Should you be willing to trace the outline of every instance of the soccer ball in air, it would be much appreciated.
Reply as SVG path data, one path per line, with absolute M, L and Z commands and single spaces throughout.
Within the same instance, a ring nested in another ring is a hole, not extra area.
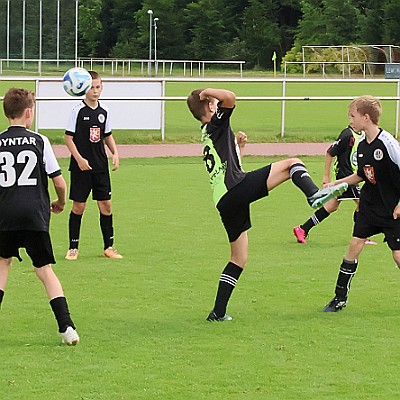
M 72 96 L 82 96 L 86 94 L 90 89 L 92 84 L 92 80 L 91 76 L 87 70 L 83 68 L 74 67 L 70 69 L 64 74 L 63 79 L 63 87 L 66 93 Z

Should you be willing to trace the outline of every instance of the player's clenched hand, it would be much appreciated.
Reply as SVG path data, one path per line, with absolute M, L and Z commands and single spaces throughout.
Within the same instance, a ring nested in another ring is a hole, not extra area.
M 238 145 L 240 148 L 244 148 L 244 147 L 247 142 L 247 136 L 244 132 L 240 131 L 237 134 L 236 138 Z
M 55 200 L 51 202 L 50 209 L 53 213 L 57 214 L 61 213 L 64 209 L 65 204 L 61 203 L 59 200 Z

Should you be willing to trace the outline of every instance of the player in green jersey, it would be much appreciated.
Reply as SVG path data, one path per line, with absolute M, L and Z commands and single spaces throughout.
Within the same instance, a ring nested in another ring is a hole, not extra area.
M 226 313 L 227 304 L 234 288 L 246 264 L 248 256 L 248 241 L 247 230 L 251 227 L 250 214 L 250 204 L 255 201 L 268 195 L 269 191 L 289 179 L 304 193 L 313 208 L 318 208 L 331 199 L 340 195 L 347 189 L 347 184 L 334 186 L 319 190 L 312 180 L 302 161 L 298 158 L 292 158 L 276 162 L 254 171 L 244 173 L 241 163 L 241 151 L 247 142 L 247 136 L 241 131 L 236 138 L 230 125 L 230 118 L 235 106 L 236 97 L 234 93 L 228 90 L 222 89 L 207 88 L 194 90 L 188 97 L 187 104 L 194 117 L 202 123 L 203 158 L 212 188 L 214 202 L 219 212 L 230 242 L 231 256 L 220 277 L 214 308 L 207 317 L 207 321 L 222 321 L 231 319 Z

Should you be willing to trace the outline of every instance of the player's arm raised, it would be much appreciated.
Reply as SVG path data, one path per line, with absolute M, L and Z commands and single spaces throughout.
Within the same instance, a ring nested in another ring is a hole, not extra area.
M 233 108 L 235 105 L 236 97 L 235 93 L 225 89 L 220 89 L 208 88 L 204 90 L 199 94 L 200 100 L 205 100 L 207 99 L 212 100 L 212 98 L 214 98 L 221 102 L 221 106 L 227 108 Z

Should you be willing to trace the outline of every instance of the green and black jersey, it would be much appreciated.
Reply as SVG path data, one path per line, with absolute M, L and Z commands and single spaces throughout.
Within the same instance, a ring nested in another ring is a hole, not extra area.
M 340 134 L 337 140 L 329 147 L 327 151 L 332 157 L 336 157 L 336 160 L 333 166 L 334 179 L 340 179 L 351 175 L 357 171 L 357 150 L 359 139 L 361 135 L 356 133 L 349 125 Z
M 202 126 L 202 139 L 204 160 L 207 171 L 208 172 L 213 193 L 213 199 L 216 206 L 220 199 L 224 196 L 226 192 L 239 183 L 244 179 L 245 173 L 242 168 L 239 148 L 234 134 L 230 125 L 230 117 L 234 108 L 225 108 L 221 107 L 219 102 L 217 109 L 210 122 Z

